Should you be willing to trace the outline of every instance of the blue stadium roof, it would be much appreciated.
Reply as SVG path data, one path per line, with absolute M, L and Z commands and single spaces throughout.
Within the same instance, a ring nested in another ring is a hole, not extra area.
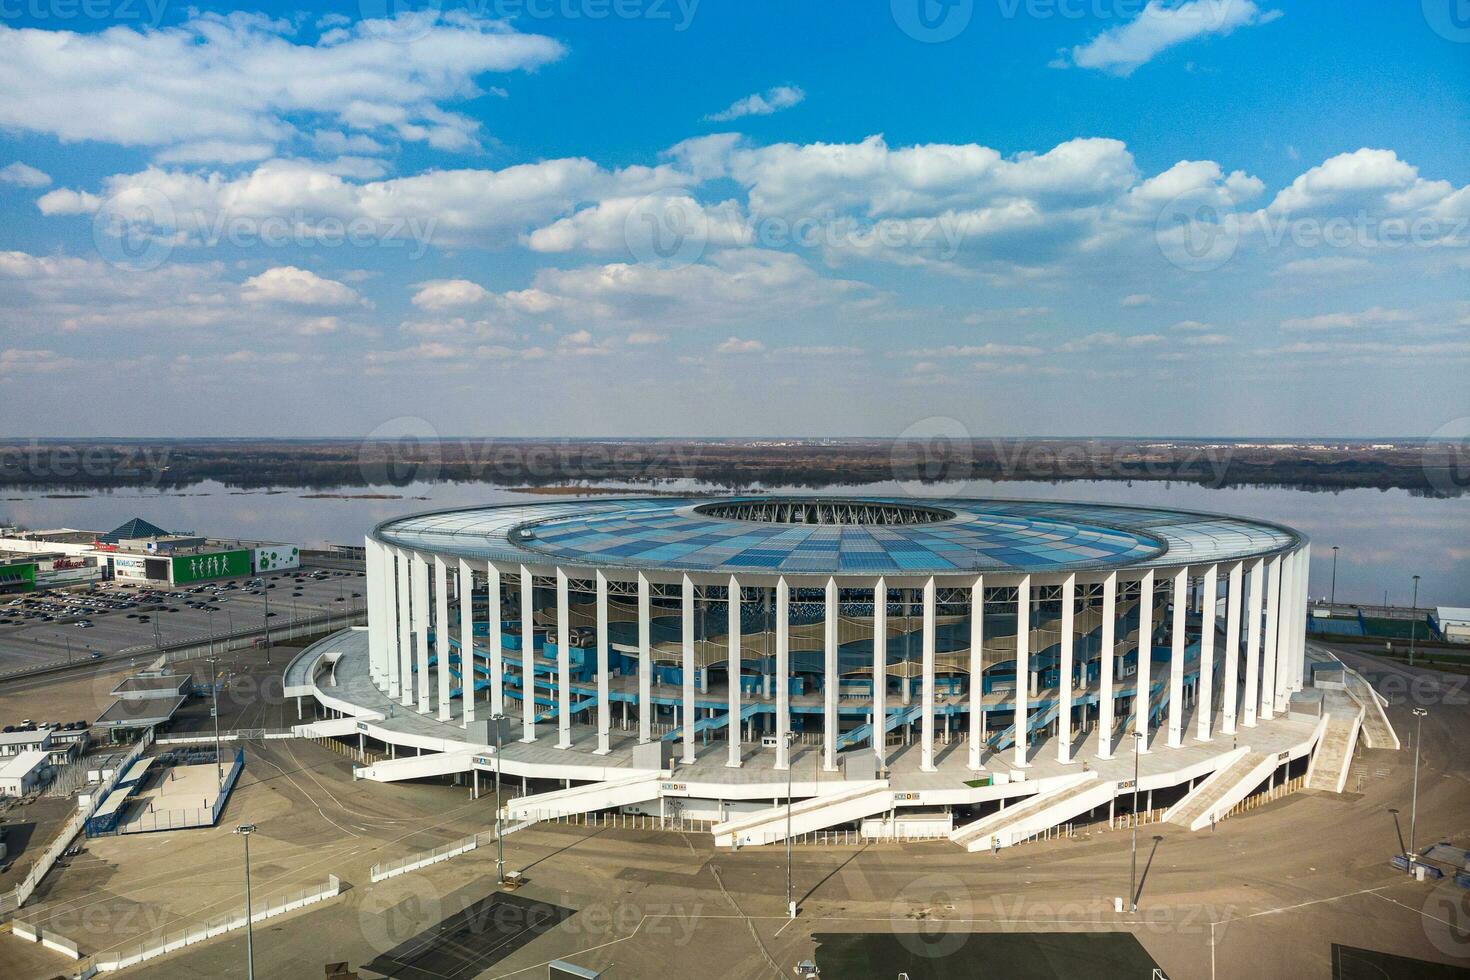
M 1234 517 L 1112 505 L 1015 500 L 744 496 L 720 498 L 670 497 L 565 501 L 442 511 L 389 520 L 375 529 L 375 537 L 391 545 L 448 556 L 529 564 L 744 574 L 928 576 L 984 572 L 1053 572 L 1116 567 L 1181 565 L 1221 561 L 1274 553 L 1304 540 L 1288 528 Z

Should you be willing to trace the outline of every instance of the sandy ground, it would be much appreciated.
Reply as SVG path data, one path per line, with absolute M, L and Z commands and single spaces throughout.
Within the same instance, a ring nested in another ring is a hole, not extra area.
M 1195 834 L 1164 824 L 1140 834 L 1141 909 L 1136 917 L 1114 914 L 1111 900 L 1128 889 L 1129 835 L 1105 831 L 988 854 L 967 855 L 947 843 L 794 848 L 793 887 L 803 911 L 793 923 L 784 916 L 786 853 L 779 847 L 716 852 L 707 835 L 543 825 L 506 839 L 507 862 L 531 880 L 514 895 L 572 910 L 570 917 L 518 945 L 503 940 L 513 930 L 491 921 L 461 944 L 464 963 L 440 977 L 545 977 L 545 962 L 558 956 L 620 976 L 785 977 L 831 933 L 897 934 L 912 978 L 973 974 L 1012 976 L 1080 975 L 1044 958 L 991 971 L 986 937 L 1070 932 L 1130 934 L 1169 977 L 1328 977 L 1337 945 L 1470 968 L 1470 892 L 1406 879 L 1387 864 L 1398 848 L 1391 807 L 1410 812 L 1412 705 L 1426 706 L 1416 838 L 1470 843 L 1470 771 L 1461 748 L 1470 734 L 1470 699 L 1448 676 L 1374 663 L 1395 702 L 1389 712 L 1407 749 L 1360 752 L 1361 792 L 1341 796 L 1302 792 Z M 219 914 L 243 900 L 243 850 L 230 828 L 248 820 L 259 827 L 250 844 L 255 895 L 276 896 L 336 872 L 351 886 L 343 897 L 261 925 L 255 933 L 258 977 L 320 977 L 326 961 L 364 965 L 496 890 L 493 847 L 378 884 L 369 884 L 368 866 L 489 827 L 492 802 L 471 800 L 464 787 L 356 783 L 347 759 L 311 742 L 251 743 L 245 773 L 218 829 L 93 840 L 62 874 L 53 875 L 26 914 L 96 952 Z M 244 935 L 237 933 L 171 955 L 125 975 L 183 979 L 243 972 Z M 68 962 L 0 935 L 0 977 L 54 977 Z M 1102 940 L 1082 975 L 1110 976 Z

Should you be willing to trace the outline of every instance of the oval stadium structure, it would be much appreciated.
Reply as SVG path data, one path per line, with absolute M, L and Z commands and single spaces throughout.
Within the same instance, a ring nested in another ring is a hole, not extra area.
M 598 812 L 642 813 L 707 825 L 720 845 L 743 846 L 836 827 L 907 836 L 946 836 L 971 850 L 1001 848 L 1069 822 L 1147 808 L 1196 828 L 1223 816 L 1259 787 L 1306 774 L 1327 728 L 1304 643 L 1308 541 L 1296 530 L 1256 520 L 1181 511 L 1051 501 L 760 495 L 573 500 L 435 511 L 382 522 L 366 537 L 368 623 L 310 646 L 287 668 L 287 693 L 314 705 L 308 733 L 357 740 L 363 779 L 450 778 L 479 789 L 482 779 L 514 780 L 520 793 L 502 812 L 519 820 Z

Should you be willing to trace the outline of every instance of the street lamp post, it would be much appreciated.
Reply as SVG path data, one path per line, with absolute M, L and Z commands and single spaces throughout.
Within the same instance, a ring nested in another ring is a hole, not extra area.
M 1411 628 L 1409 654 L 1409 666 L 1413 667 L 1415 651 L 1415 641 L 1417 633 L 1417 592 L 1420 579 L 1420 575 L 1416 574 L 1412 576 L 1413 582 L 1413 595 L 1411 611 Z
M 1339 546 L 1332 546 L 1332 562 L 1331 585 L 1329 602 L 1329 606 L 1335 605 L 1335 584 Z
M 256 829 L 255 824 L 245 824 L 236 828 L 235 833 L 244 837 L 245 863 L 245 883 L 246 887 L 245 902 L 245 909 L 247 944 L 247 980 L 254 980 L 252 908 L 249 850 L 249 837 Z
M 501 760 L 502 741 L 501 732 L 501 724 L 507 715 L 500 713 L 491 715 L 490 720 L 495 727 L 495 742 L 496 746 L 494 776 L 495 788 L 496 839 L 497 849 L 497 874 L 500 884 L 505 884 L 503 848 L 503 833 L 501 815 L 500 790 Z
M 1129 901 L 1130 913 L 1136 913 L 1137 909 L 1136 871 L 1137 843 L 1139 775 L 1139 746 L 1142 736 L 1141 732 L 1133 731 L 1131 735 L 1134 747 L 1134 775 L 1132 791 L 1132 822 Z
M 1411 800 L 1411 813 L 1409 839 L 1409 850 L 1411 855 L 1415 854 L 1415 844 L 1417 809 L 1417 788 L 1419 772 L 1420 746 L 1422 739 L 1422 721 L 1427 713 L 1427 709 L 1420 707 L 1414 707 L 1413 713 L 1417 720 L 1414 749 L 1413 785 Z
M 787 794 L 786 817 L 786 896 L 789 917 L 794 919 L 796 915 L 796 904 L 792 897 L 792 768 L 790 756 L 790 748 L 795 740 L 795 732 L 787 731 L 784 736 L 787 748 Z

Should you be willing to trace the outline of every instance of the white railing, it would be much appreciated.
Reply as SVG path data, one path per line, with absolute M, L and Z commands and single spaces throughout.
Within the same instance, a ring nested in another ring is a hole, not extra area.
M 452 858 L 476 849 L 482 843 L 489 843 L 494 840 L 494 834 L 490 832 L 482 832 L 469 837 L 454 841 L 431 850 L 409 855 L 396 861 L 373 865 L 370 870 L 370 878 L 374 883 L 451 859 Z

